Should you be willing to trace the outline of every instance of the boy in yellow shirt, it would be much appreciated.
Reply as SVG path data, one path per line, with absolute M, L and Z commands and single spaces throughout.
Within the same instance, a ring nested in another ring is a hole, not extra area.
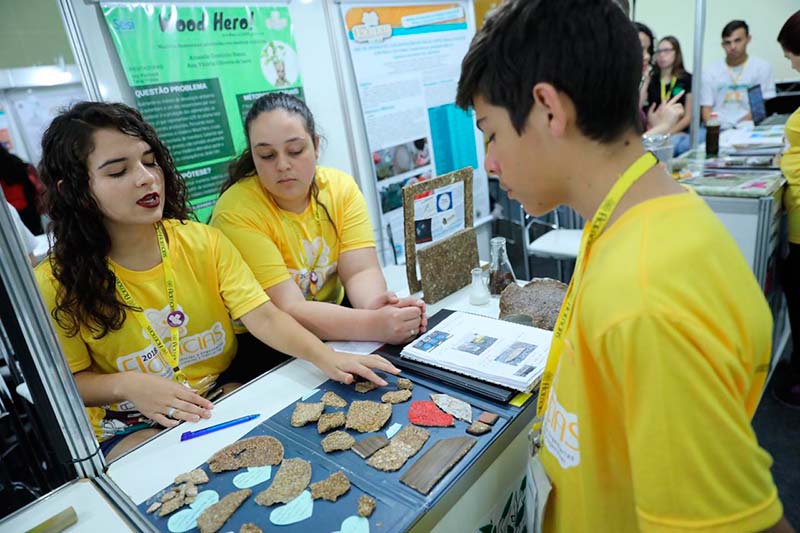
M 456 102 L 463 108 L 474 107 L 478 125 L 489 137 L 486 168 L 500 177 L 501 185 L 532 214 L 539 215 L 567 203 L 588 220 L 574 276 L 554 332 L 553 344 L 540 391 L 541 446 L 536 457 L 554 486 L 543 517 L 545 531 L 755 531 L 786 526 L 770 471 L 771 457 L 758 446 L 750 422 L 762 390 L 770 357 L 772 321 L 765 299 L 732 238 L 700 197 L 676 184 L 642 148 L 638 128 L 637 89 L 641 68 L 641 53 L 635 28 L 612 0 L 517 0 L 502 7 L 476 36 L 463 63 Z

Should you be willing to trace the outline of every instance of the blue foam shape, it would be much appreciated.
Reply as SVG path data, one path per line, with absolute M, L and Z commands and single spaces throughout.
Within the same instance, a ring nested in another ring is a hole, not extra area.
M 386 437 L 390 439 L 402 428 L 402 424 L 398 423 L 394 423 L 385 431 Z
M 207 490 L 199 492 L 194 502 L 191 503 L 188 508 L 175 513 L 169 518 L 167 526 L 170 532 L 175 533 L 183 533 L 191 530 L 197 527 L 197 518 L 210 506 L 216 504 L 219 500 L 219 494 L 213 490 Z
M 317 388 L 316 388 L 309 391 L 301 397 L 301 400 L 304 401 L 310 398 L 316 394 L 321 390 Z
M 345 519 L 342 523 L 339 531 L 334 533 L 369 533 L 370 529 L 369 526 L 369 522 L 367 518 L 353 515 Z
M 273 510 L 270 514 L 270 521 L 276 525 L 289 525 L 303 521 L 312 516 L 314 504 L 310 491 L 304 490 L 302 494 L 293 500 Z
M 233 480 L 233 485 L 238 488 L 241 489 L 249 488 L 267 481 L 271 478 L 271 473 L 272 467 L 268 465 L 261 467 L 248 467 L 246 471 L 235 476 Z

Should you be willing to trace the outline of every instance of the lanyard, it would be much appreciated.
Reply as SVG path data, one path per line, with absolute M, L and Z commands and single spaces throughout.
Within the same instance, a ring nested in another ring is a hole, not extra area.
M 625 195 L 632 185 L 657 163 L 657 159 L 650 151 L 642 156 L 627 169 L 614 185 L 603 201 L 591 221 L 591 225 L 583 231 L 579 254 L 577 258 L 575 270 L 557 320 L 553 333 L 552 341 L 548 358 L 540 386 L 537 407 L 537 424 L 541 424 L 541 420 L 546 410 L 550 392 L 562 352 L 567 329 L 570 323 L 579 284 L 585 270 L 587 252 L 603 231 L 620 200 Z
M 175 382 L 187 384 L 188 380 L 179 365 L 180 353 L 180 333 L 179 329 L 185 322 L 185 314 L 177 308 L 175 290 L 174 274 L 166 241 L 161 224 L 155 226 L 161 256 L 170 311 L 167 317 L 167 322 L 170 327 L 170 335 L 171 345 L 169 350 L 131 294 L 127 289 L 119 276 L 115 276 L 117 290 L 124 302 L 130 309 L 137 321 L 155 345 L 161 358 L 173 369 Z
M 747 62 L 746 60 L 741 66 L 741 70 L 737 73 L 739 74 L 735 76 L 734 75 L 733 67 L 727 66 L 728 73 L 732 83 L 731 88 L 734 89 L 738 88 L 739 82 L 741 79 L 745 69 Z
M 662 79 L 661 82 L 661 102 L 664 103 L 672 96 L 672 92 L 675 86 L 677 81 L 677 77 L 673 76 L 668 87 Z

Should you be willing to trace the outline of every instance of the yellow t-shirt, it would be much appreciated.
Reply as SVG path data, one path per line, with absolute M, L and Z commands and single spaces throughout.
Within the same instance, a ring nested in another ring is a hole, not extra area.
M 197 388 L 212 381 L 231 364 L 237 347 L 231 319 L 238 319 L 269 300 L 257 283 L 236 249 L 218 230 L 199 223 L 164 220 L 174 275 L 178 309 L 184 312 L 186 319 L 180 330 L 180 365 L 192 385 Z M 54 326 L 73 374 L 87 369 L 100 374 L 135 371 L 171 377 L 173 370 L 164 364 L 154 345 L 132 314 L 128 313 L 122 328 L 96 340 L 86 327 L 82 327 L 78 335 L 71 337 L 54 322 Z M 170 346 L 170 329 L 166 322 L 169 306 L 162 264 L 146 271 L 130 271 L 110 261 L 113 269 L 130 292 L 166 345 Z M 142 422 L 143 418 L 129 401 L 110 406 L 86 408 L 99 441 L 130 430 L 130 426 Z M 51 312 L 55 307 L 56 284 L 49 261 L 45 260 L 34 271 L 46 305 Z
M 312 201 L 303 213 L 294 213 L 280 209 L 261 185 L 257 176 L 245 177 L 226 191 L 217 202 L 210 223 L 221 230 L 239 250 L 264 290 L 292 278 L 307 299 L 337 303 L 342 302 L 344 291 L 337 270 L 339 256 L 347 251 L 376 246 L 365 201 L 353 178 L 345 173 L 331 168 L 316 167 L 316 182 L 319 188 L 318 202 Z M 331 218 L 326 215 L 323 204 Z
M 764 297 L 734 241 L 702 199 L 692 192 L 648 200 L 625 212 L 592 246 L 543 424 L 542 461 L 554 487 L 545 517 L 546 531 L 567 532 L 698 531 L 733 532 L 762 530 L 775 524 L 783 513 L 770 472 L 771 458 L 758 444 L 750 423 L 763 388 L 771 352 L 772 317 Z
M 790 146 L 781 157 L 781 169 L 788 183 L 784 196 L 784 205 L 787 212 L 788 230 L 788 239 L 790 243 L 800 244 L 800 107 L 790 117 L 785 126 L 785 137 Z

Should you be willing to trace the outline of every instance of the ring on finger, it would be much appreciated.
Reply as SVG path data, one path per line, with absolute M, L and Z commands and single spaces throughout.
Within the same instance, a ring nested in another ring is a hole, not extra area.
M 417 333 L 417 330 L 415 329 L 411 329 L 410 332 L 410 336 L 415 337 Z
M 174 407 L 170 407 L 166 414 L 164 415 L 169 418 L 173 418 L 173 416 L 176 410 Z

